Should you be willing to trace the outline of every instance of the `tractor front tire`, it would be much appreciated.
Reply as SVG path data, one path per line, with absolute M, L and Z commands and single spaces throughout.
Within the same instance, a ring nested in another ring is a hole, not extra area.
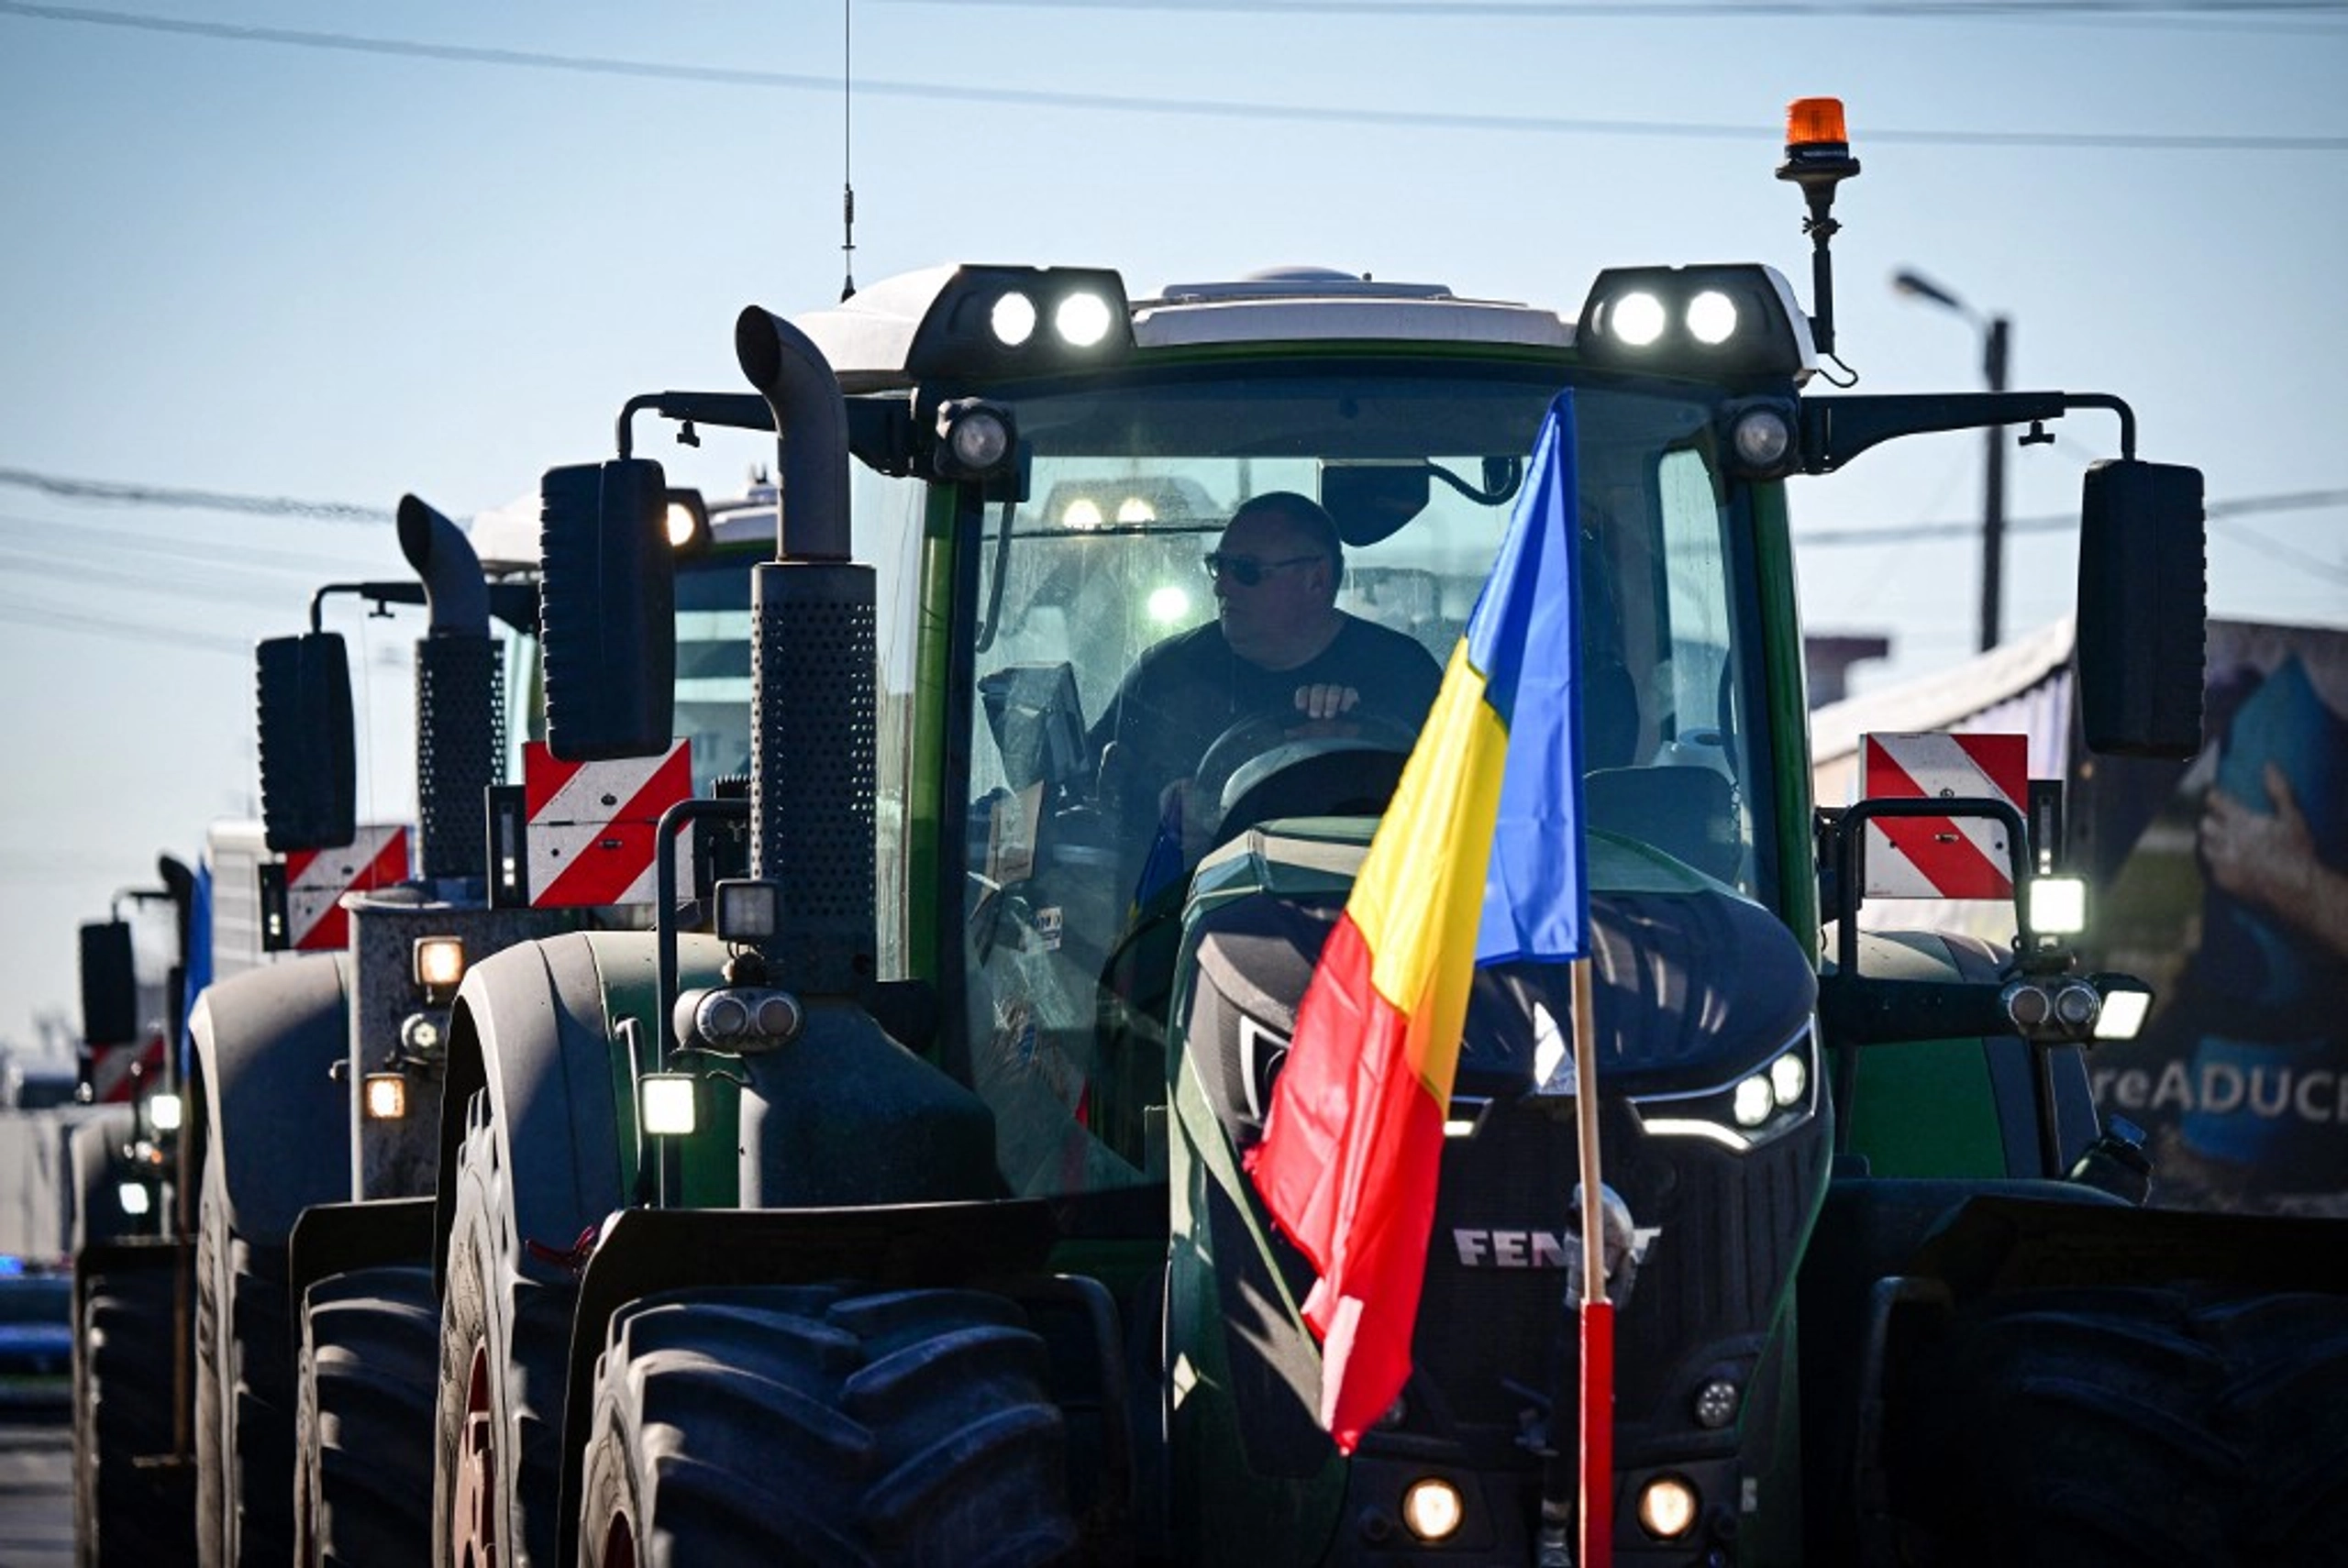
M 78 1358 L 73 1432 L 77 1562 L 83 1568 L 143 1568 L 150 1564 L 188 1562 L 194 1556 L 194 1489 L 189 1466 L 167 1463 L 178 1445 L 174 1408 L 174 1289 L 177 1266 L 165 1253 L 161 1266 L 95 1272 L 85 1278 L 76 1339 Z
M 1907 1523 L 1905 1560 L 1920 1563 L 1986 1562 L 2086 1568 L 2190 1563 L 2198 1568 L 2340 1560 L 2348 1534 L 2348 1301 L 2336 1296 L 2191 1285 L 2032 1289 L 1995 1295 L 1958 1312 L 1924 1342 L 1896 1385 L 1886 1432 L 1894 1515 Z
M 442 1301 L 435 1427 L 432 1560 L 437 1568 L 546 1568 L 556 1557 L 562 1414 L 573 1290 L 531 1279 L 522 1272 L 509 1173 L 503 1165 L 485 1095 L 474 1096 L 456 1174 L 456 1198 Z
M 828 1287 L 774 1286 L 664 1293 L 631 1304 L 615 1316 L 599 1367 L 580 1520 L 581 1561 L 591 1568 L 647 1568 L 709 1562 L 766 1561 L 820 1565 L 873 1562 L 1023 1568 L 1074 1561 L 1081 1540 L 1068 1502 L 1065 1423 L 1048 1394 L 1046 1349 L 1013 1302 L 973 1290 L 917 1290 L 859 1295 Z
M 293 1556 L 294 1351 L 287 1301 L 287 1255 L 284 1247 L 257 1244 L 238 1234 L 228 1221 L 225 1178 L 216 1159 L 206 1158 L 201 1191 L 196 1256 L 195 1455 L 198 1470 L 198 1560 L 204 1568 L 274 1568 Z
M 437 1302 L 429 1268 L 402 1265 L 362 1268 L 311 1285 L 304 1307 L 296 1426 L 300 1468 L 294 1504 L 302 1568 L 413 1568 L 429 1556 L 433 1403 L 437 1361 Z

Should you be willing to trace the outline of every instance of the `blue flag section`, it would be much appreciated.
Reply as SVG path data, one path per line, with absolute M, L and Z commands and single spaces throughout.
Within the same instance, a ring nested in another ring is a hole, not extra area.
M 1577 624 L 1578 509 L 1574 407 L 1571 391 L 1559 392 L 1545 419 L 1507 535 L 1466 632 L 1468 661 L 1485 678 L 1485 698 L 1507 730 L 1507 745 L 1476 952 L 1478 965 L 1514 960 L 1563 961 L 1587 955 L 1588 898 L 1578 718 L 1582 679 Z

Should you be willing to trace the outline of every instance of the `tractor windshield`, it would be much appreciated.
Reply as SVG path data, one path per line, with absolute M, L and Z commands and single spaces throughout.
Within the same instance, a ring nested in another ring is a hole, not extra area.
M 1200 856 L 1266 818 L 1376 813 L 1476 600 L 1524 480 L 1525 458 L 1557 386 L 1556 370 L 1461 366 L 1434 375 L 1423 364 L 1392 371 L 1260 369 L 1016 400 L 1019 436 L 1034 454 L 1026 500 L 989 504 L 977 532 L 972 610 L 961 617 L 969 680 L 967 785 L 967 1040 L 978 1085 L 996 1105 L 1007 1176 L 1024 1192 L 1066 1191 L 1139 1178 L 1157 1162 L 1146 1146 L 1111 1151 L 1092 1135 L 1100 1020 L 1114 1011 L 1133 931 L 1172 909 Z M 1715 454 L 1712 408 L 1701 400 L 1590 387 L 1578 393 L 1584 756 L 1591 831 L 1635 840 L 1754 898 L 1769 900 L 1768 790 L 1751 749 L 1760 691 L 1749 545 Z M 1290 530 L 1222 538 L 1240 503 L 1275 491 L 1317 501 L 1343 541 L 1335 606 L 1379 639 L 1346 713 L 1317 723 L 1296 710 L 1287 676 L 1236 664 L 1235 600 L 1276 591 L 1299 616 L 1316 615 L 1312 540 Z M 1201 700 L 1133 710 L 1136 659 L 1189 633 L 1178 675 L 1213 687 Z M 1211 573 L 1205 558 L 1219 547 L 1246 559 Z M 1136 784 L 1135 757 L 1157 764 Z

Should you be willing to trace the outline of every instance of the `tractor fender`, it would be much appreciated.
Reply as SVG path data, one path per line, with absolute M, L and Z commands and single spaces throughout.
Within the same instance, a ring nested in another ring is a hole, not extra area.
M 223 1171 L 228 1227 L 249 1242 L 276 1247 L 284 1245 L 303 1208 L 349 1197 L 350 1183 L 350 1088 L 334 1070 L 349 1055 L 349 970 L 346 953 L 307 955 L 214 982 L 201 996 L 190 1022 L 203 1105 L 200 1130 L 207 1154 Z
M 606 997 L 607 983 L 648 983 L 656 967 L 652 940 L 643 933 L 570 933 L 506 948 L 473 965 L 461 985 L 452 1010 L 442 1111 L 432 1243 L 436 1275 L 444 1269 L 455 1213 L 455 1182 L 472 1097 L 482 1093 L 503 1165 L 511 1175 L 516 1238 L 565 1255 L 625 1200 L 614 1053 L 617 1046 Z
M 1970 1059 L 1972 1089 L 1959 1100 L 1942 1099 L 1935 1113 L 1944 1123 L 1966 1117 L 1978 1123 L 1985 1151 L 1966 1176 L 2025 1180 L 2048 1176 L 2042 1152 L 2047 1135 L 2040 1116 L 2040 1055 L 2052 1096 L 2054 1144 L 2068 1158 L 2092 1142 L 2100 1129 L 2083 1050 L 2077 1046 L 2033 1047 L 2013 1033 L 1867 1048 L 1870 1077 L 1877 1067 L 1899 1068 L 1929 1050 L 1940 1050 L 1947 1060 Z M 1896 980 L 1955 980 L 1987 984 L 1998 981 L 2011 960 L 2007 948 L 1966 934 L 1944 931 L 1884 930 L 1860 933 L 1861 972 Z M 1868 1097 L 1863 1090 L 1856 1107 L 1862 1119 L 1867 1115 Z

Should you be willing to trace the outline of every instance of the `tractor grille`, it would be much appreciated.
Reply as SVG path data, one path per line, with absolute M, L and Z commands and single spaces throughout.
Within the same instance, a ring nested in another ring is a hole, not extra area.
M 1646 1138 L 1625 1106 L 1611 1103 L 1600 1133 L 1606 1183 L 1625 1199 L 1639 1228 L 1657 1230 L 1617 1322 L 1617 1411 L 1625 1427 L 1679 1420 L 1687 1393 L 1707 1367 L 1738 1349 L 1748 1353 L 1765 1330 L 1789 1274 L 1822 1157 L 1823 1122 L 1741 1154 L 1697 1140 Z M 1520 1414 L 1574 1374 L 1574 1335 L 1558 1252 L 1574 1248 L 1570 1197 L 1577 1179 L 1575 1135 L 1569 1120 L 1523 1109 L 1497 1110 L 1479 1134 L 1446 1146 L 1414 1347 L 1414 1364 L 1428 1402 L 1459 1426 L 1515 1431 Z

